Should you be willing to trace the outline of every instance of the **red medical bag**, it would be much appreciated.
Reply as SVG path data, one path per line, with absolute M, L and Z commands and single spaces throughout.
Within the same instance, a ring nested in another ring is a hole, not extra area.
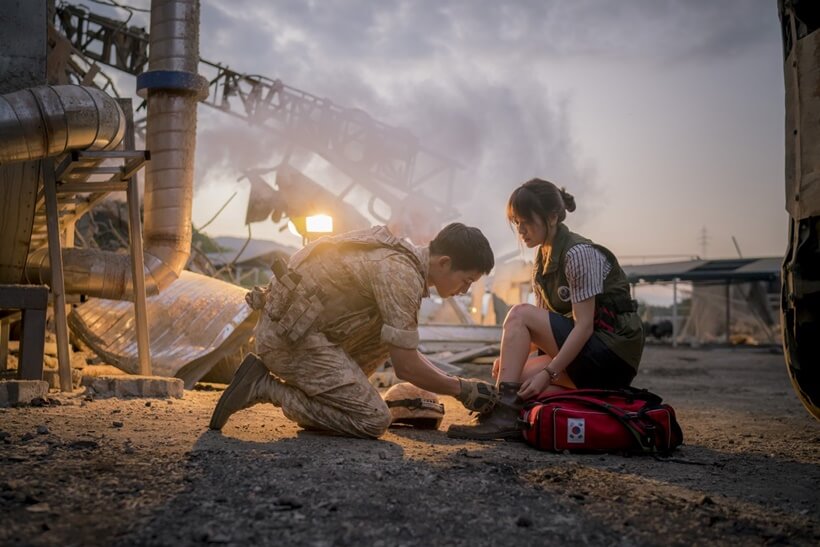
M 549 451 L 643 453 L 669 453 L 682 443 L 683 437 L 673 409 L 658 396 L 646 390 L 625 388 L 615 390 L 593 389 L 581 389 L 545 394 L 527 402 L 521 412 L 520 424 L 525 441 L 536 448 Z

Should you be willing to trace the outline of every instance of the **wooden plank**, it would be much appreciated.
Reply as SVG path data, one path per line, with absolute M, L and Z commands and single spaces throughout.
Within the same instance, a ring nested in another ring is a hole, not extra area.
M 50 268 L 51 272 L 51 290 L 53 297 L 54 323 L 56 332 L 58 351 L 58 366 L 61 391 L 71 393 L 73 389 L 69 348 L 69 338 L 66 313 L 65 291 L 63 271 L 63 265 L 58 210 L 57 194 L 53 160 L 47 158 L 42 164 L 43 185 L 46 203 Z
M 420 342 L 419 349 L 421 353 L 429 354 L 447 352 L 453 354 L 472 349 L 476 349 L 487 345 L 481 342 L 477 342 L 429 341 Z
M 48 304 L 48 290 L 45 286 L 35 285 L 0 285 L 0 308 L 13 309 L 36 309 L 45 310 Z
M 477 343 L 487 345 L 501 342 L 502 326 L 464 325 L 419 325 L 419 334 L 421 342 L 458 342 Z
M 443 359 L 446 362 L 450 363 L 469 362 L 476 358 L 483 357 L 490 355 L 498 355 L 500 351 L 500 344 L 492 344 L 485 346 L 466 350 L 452 355 Z
M 8 370 L 9 341 L 10 327 L 10 322 L 9 318 L 0 319 L 0 372 Z
M 20 344 L 18 376 L 23 380 L 43 380 L 43 359 L 45 335 L 46 309 L 27 309 L 22 312 L 22 332 Z

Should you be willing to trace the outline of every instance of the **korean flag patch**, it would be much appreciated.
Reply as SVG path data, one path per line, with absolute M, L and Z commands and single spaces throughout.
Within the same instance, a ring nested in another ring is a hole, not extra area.
M 567 423 L 567 443 L 585 443 L 585 419 L 581 418 L 568 418 Z

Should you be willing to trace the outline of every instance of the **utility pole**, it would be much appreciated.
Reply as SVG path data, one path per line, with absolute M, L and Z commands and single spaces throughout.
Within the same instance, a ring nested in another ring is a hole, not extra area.
M 708 242 L 709 238 L 707 228 L 703 226 L 700 233 L 699 240 L 700 245 L 701 249 L 701 258 L 705 260 L 707 253 Z

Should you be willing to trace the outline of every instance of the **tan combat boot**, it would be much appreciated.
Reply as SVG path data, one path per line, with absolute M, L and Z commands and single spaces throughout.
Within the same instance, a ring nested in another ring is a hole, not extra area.
M 482 440 L 505 439 L 522 437 L 518 422 L 523 403 L 518 397 L 517 393 L 521 387 L 521 383 L 503 382 L 498 385 L 499 395 L 499 401 L 492 410 L 476 417 L 470 425 L 451 425 L 447 432 L 448 437 L 465 439 Z
M 238 368 L 230 384 L 219 399 L 211 418 L 209 426 L 210 429 L 219 430 L 224 426 L 230 416 L 235 412 L 262 402 L 279 403 L 274 398 L 274 392 L 277 382 L 262 361 L 254 353 L 249 353 Z

